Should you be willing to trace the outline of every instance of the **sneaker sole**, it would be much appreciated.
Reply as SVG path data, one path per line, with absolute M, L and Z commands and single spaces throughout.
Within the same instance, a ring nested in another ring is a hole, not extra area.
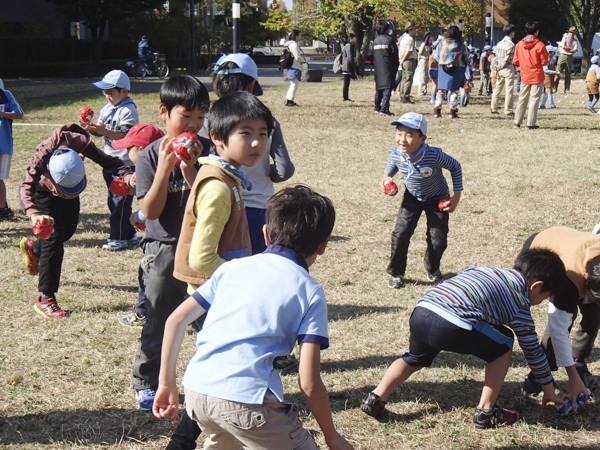
M 36 312 L 45 318 L 49 320 L 58 320 L 66 318 L 66 312 L 64 317 L 50 317 L 47 315 L 37 307 L 37 304 L 34 304 L 33 307 Z
M 361 406 L 361 410 L 366 414 L 376 419 L 380 419 L 384 416 L 385 412 L 379 415 L 376 415 L 373 411 L 372 407 L 368 406 L 369 405 L 362 404 Z
M 144 324 L 134 324 L 122 321 L 120 317 L 118 317 L 118 321 L 121 326 L 129 328 L 143 328 Z

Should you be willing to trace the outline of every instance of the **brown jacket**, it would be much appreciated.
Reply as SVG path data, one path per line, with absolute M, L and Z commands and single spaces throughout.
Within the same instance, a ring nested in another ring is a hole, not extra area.
M 579 297 L 582 298 L 585 293 L 585 282 L 586 266 L 589 261 L 600 256 L 600 236 L 587 232 L 580 231 L 566 227 L 552 227 L 541 232 L 535 237 L 530 248 L 546 248 L 558 254 L 565 266 L 567 275 L 577 288 L 579 292 Z
M 249 231 L 241 190 L 239 183 L 220 168 L 209 164 L 203 164 L 196 178 L 186 205 L 181 232 L 176 250 L 174 272 L 173 274 L 175 278 L 197 286 L 201 285 L 209 279 L 211 274 L 203 274 L 193 269 L 189 263 L 190 247 L 196 224 L 196 217 L 194 213 L 194 206 L 200 184 L 206 179 L 215 178 L 223 182 L 229 187 L 231 194 L 231 212 L 220 239 L 216 251 L 220 256 L 226 260 L 242 256 L 249 256 L 251 251 Z M 228 254 L 235 256 L 228 258 Z
M 131 168 L 125 165 L 121 159 L 107 155 L 92 142 L 89 133 L 76 124 L 56 128 L 48 138 L 40 143 L 35 150 L 33 157 L 29 160 L 29 164 L 19 190 L 19 197 L 23 211 L 30 217 L 38 212 L 33 199 L 35 192 L 39 190 L 48 192 L 55 196 L 66 199 L 70 199 L 78 197 L 64 195 L 58 188 L 48 172 L 48 163 L 51 155 L 60 146 L 65 146 L 90 159 L 109 171 L 115 176 L 124 177 L 127 181 L 133 172 Z

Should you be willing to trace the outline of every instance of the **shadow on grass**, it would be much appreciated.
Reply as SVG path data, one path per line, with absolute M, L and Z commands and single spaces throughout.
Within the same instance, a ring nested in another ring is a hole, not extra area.
M 376 314 L 380 314 L 397 313 L 406 309 L 407 308 L 398 306 L 388 307 L 362 306 L 360 305 L 334 305 L 328 304 L 328 321 L 343 320 L 347 320 L 362 316 Z
M 151 413 L 122 409 L 106 409 L 102 410 L 87 410 L 55 411 L 46 413 L 28 414 L 20 416 L 6 416 L 0 419 L 0 441 L 1 445 L 38 444 L 51 446 L 58 443 L 89 446 L 93 445 L 104 446 L 108 443 L 133 442 L 145 442 L 159 439 L 172 434 L 173 426 L 167 421 L 158 421 Z

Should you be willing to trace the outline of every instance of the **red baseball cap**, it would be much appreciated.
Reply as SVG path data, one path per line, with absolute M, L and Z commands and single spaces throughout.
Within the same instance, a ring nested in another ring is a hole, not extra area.
M 127 149 L 133 146 L 138 146 L 143 149 L 153 142 L 164 136 L 164 133 L 160 129 L 153 125 L 149 124 L 138 124 L 130 129 L 127 135 L 123 138 L 112 142 L 111 146 L 116 150 L 122 150 Z

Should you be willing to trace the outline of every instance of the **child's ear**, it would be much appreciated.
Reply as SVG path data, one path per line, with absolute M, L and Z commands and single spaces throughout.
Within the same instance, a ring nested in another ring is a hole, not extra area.
M 263 227 L 263 232 L 265 243 L 267 246 L 271 245 L 271 241 L 269 236 L 268 229 L 267 225 L 265 224 Z
M 166 106 L 162 103 L 160 103 L 159 108 L 159 114 L 160 114 L 163 121 L 166 121 L 167 119 L 169 114 Z
M 543 288 L 543 284 L 544 284 L 542 281 L 538 280 L 539 281 L 535 281 L 529 284 L 528 289 L 530 291 L 532 291 L 539 287 L 540 289 Z
M 323 255 L 328 244 L 331 239 L 332 236 L 330 234 L 318 247 L 316 253 L 318 255 Z
M 213 143 L 218 155 L 218 152 L 224 148 L 224 141 L 211 132 L 209 133 L 210 139 Z

